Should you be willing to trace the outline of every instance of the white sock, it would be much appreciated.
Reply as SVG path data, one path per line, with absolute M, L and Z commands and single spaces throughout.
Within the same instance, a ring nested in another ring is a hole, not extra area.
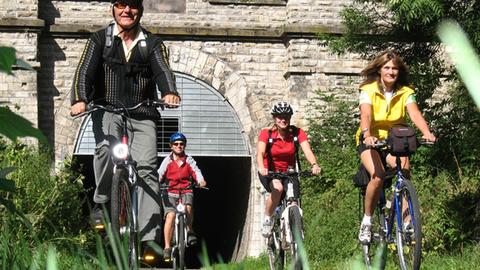
M 371 218 L 373 217 L 366 215 L 364 215 L 362 222 L 363 225 L 371 225 Z

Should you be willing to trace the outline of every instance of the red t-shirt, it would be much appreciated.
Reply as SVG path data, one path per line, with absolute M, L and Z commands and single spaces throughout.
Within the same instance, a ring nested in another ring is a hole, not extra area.
M 277 131 L 272 131 L 270 137 L 273 138 L 273 142 L 271 146 L 270 151 L 273 161 L 273 165 L 274 171 L 279 171 L 284 172 L 290 167 L 295 168 L 295 147 L 292 133 L 289 133 L 284 140 L 279 136 Z M 258 140 L 263 142 L 268 145 L 269 134 L 269 128 L 261 129 Z M 307 140 L 308 139 L 306 133 L 300 128 L 298 128 L 298 140 L 299 144 Z M 268 162 L 267 151 L 264 156 L 264 167 L 269 169 Z

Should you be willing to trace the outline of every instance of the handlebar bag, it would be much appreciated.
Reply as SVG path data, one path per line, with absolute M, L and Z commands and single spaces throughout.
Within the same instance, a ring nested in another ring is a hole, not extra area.
M 394 156 L 408 156 L 416 152 L 417 147 L 417 143 L 415 134 L 415 130 L 411 127 L 402 125 L 394 126 L 389 130 L 387 139 L 387 143 L 390 153 Z

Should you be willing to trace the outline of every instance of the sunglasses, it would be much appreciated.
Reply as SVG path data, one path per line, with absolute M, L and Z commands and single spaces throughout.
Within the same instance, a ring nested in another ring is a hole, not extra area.
M 172 143 L 173 146 L 184 146 L 186 145 L 182 142 L 175 142 L 177 143 Z
M 114 7 L 116 7 L 118 9 L 122 10 L 126 8 L 128 5 L 130 8 L 131 9 L 139 9 L 139 6 L 133 4 L 129 4 L 116 2 L 115 4 L 114 2 Z
M 276 118 L 282 119 L 289 120 L 291 119 L 291 115 L 287 114 L 277 114 L 279 115 L 274 115 L 275 119 Z

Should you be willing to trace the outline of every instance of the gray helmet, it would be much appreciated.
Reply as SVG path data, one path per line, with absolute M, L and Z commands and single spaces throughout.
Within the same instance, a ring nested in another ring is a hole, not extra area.
M 271 114 L 274 115 L 287 114 L 291 116 L 292 114 L 293 116 L 293 111 L 292 107 L 286 102 L 282 101 L 274 105 L 273 106 L 271 110 Z

